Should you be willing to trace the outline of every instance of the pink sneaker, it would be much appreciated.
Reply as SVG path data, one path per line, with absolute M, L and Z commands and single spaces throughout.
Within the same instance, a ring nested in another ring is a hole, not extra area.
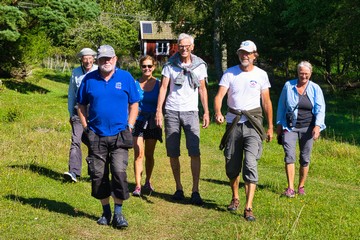
M 283 194 L 285 196 L 289 198 L 294 198 L 295 196 L 295 191 L 293 189 L 289 188 L 287 188 Z
M 141 193 L 141 188 L 140 187 L 136 187 L 132 194 L 133 196 L 140 197 Z
M 305 195 L 306 194 L 304 189 L 304 185 L 303 187 L 299 187 L 298 190 L 298 194 L 301 195 Z

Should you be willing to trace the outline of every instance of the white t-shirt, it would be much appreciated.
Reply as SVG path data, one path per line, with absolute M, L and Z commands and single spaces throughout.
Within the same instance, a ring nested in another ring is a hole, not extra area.
M 267 73 L 263 70 L 255 66 L 253 70 L 249 72 L 243 72 L 238 64 L 226 70 L 221 79 L 219 85 L 224 87 L 228 89 L 227 95 L 227 103 L 228 107 L 234 109 L 238 111 L 245 110 L 250 110 L 261 106 L 260 100 L 262 91 L 271 87 L 268 77 Z M 231 123 L 235 116 L 234 114 L 228 112 L 226 115 L 226 121 Z M 247 121 L 247 119 L 243 114 L 239 122 L 241 123 Z
M 170 79 L 169 86 L 170 87 L 168 96 L 167 97 L 165 105 L 165 109 L 169 110 L 178 111 L 198 111 L 198 88 L 194 88 L 190 87 L 189 80 L 189 75 L 188 73 L 183 84 L 181 85 L 175 85 L 174 81 L 178 75 L 182 70 L 181 68 L 169 65 L 166 65 L 162 71 L 162 75 Z M 205 65 L 201 64 L 196 68 L 193 71 L 196 75 L 200 81 L 204 81 L 207 76 L 207 70 Z M 188 66 L 187 64 L 182 66 Z

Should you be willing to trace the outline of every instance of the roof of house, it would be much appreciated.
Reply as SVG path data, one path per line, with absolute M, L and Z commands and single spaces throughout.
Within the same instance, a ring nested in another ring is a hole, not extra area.
M 173 33 L 171 26 L 171 22 L 167 22 L 149 21 L 140 21 L 140 34 L 141 40 L 176 40 L 177 36 Z

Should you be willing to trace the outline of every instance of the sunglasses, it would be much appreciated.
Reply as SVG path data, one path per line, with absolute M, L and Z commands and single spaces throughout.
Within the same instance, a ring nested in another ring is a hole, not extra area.
M 154 66 L 152 65 L 141 65 L 141 67 L 145 69 L 147 67 L 148 68 L 152 68 Z

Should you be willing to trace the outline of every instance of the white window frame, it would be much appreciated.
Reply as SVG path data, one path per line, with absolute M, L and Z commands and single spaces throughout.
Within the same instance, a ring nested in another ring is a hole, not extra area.
M 168 41 L 157 41 L 156 44 L 156 55 L 169 55 L 170 46 L 170 42 Z M 163 51 L 159 52 L 158 49 L 159 51 L 159 46 L 160 48 L 162 44 L 163 45 L 162 47 Z M 166 45 L 166 51 L 164 51 L 164 45 Z

